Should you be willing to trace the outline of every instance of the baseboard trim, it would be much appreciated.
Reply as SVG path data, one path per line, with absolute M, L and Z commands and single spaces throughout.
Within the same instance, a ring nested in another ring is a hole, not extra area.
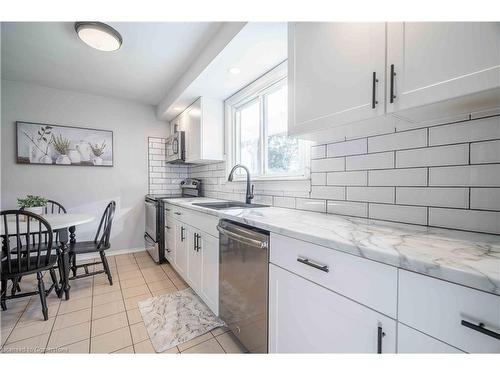
M 139 248 L 125 249 L 120 249 L 116 250 L 106 251 L 106 255 L 109 256 L 121 255 L 125 254 L 141 252 L 146 251 L 144 247 L 137 247 Z M 98 253 L 91 253 L 87 254 L 84 254 L 80 256 L 77 257 L 78 260 L 85 260 L 92 259 L 98 257 L 99 257 Z

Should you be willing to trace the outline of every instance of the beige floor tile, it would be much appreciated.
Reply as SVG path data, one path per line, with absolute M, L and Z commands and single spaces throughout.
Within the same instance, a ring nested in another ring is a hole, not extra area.
M 142 278 L 142 274 L 141 272 L 137 270 L 133 270 L 133 271 L 124 272 L 120 272 L 118 273 L 120 281 L 129 279 L 138 278 Z
M 49 320 L 45 321 L 34 322 L 30 324 L 26 324 L 21 326 L 16 326 L 11 333 L 7 341 L 7 344 L 18 341 L 27 339 L 32 337 L 37 336 L 44 334 L 50 333 L 54 324 L 55 318 L 50 318 Z
M 134 343 L 134 347 L 135 353 L 155 353 L 154 347 L 149 339 L 148 339 L 138 343 Z
M 19 311 L 13 311 L 8 310 L 4 311 L 0 311 L 0 323 L 2 328 L 13 327 L 18 321 L 23 314 L 23 310 Z
M 79 310 L 74 312 L 57 316 L 53 329 L 57 330 L 69 327 L 75 325 L 87 322 L 91 320 L 91 307 L 83 310 Z
M 116 314 L 112 315 L 92 321 L 92 325 L 91 334 L 92 337 L 100 335 L 128 326 L 127 316 L 125 312 L 123 312 Z
M 174 284 L 178 289 L 178 290 L 182 290 L 187 288 L 190 286 L 182 279 L 174 279 L 172 280 Z
M 149 299 L 151 297 L 151 293 L 147 293 L 149 294 L 145 294 L 129 298 L 124 300 L 126 310 L 137 309 L 138 307 L 138 302 Z
M 129 287 L 131 288 L 122 289 L 123 298 L 125 299 L 141 295 L 146 294 L 150 292 L 148 287 L 146 286 L 148 285 L 138 285 L 140 286 Z
M 89 297 L 92 295 L 92 283 L 88 286 L 75 288 L 73 286 L 70 290 L 70 300 L 72 300 Z
M 112 352 L 112 354 L 134 354 L 134 347 L 132 346 L 128 346 L 128 347 Z
M 135 263 L 128 263 L 124 264 L 118 265 L 116 269 L 117 269 L 118 273 L 124 272 L 137 271 L 139 270 L 139 266 Z
M 174 286 L 173 282 L 168 279 L 162 279 L 164 280 L 150 282 L 147 284 L 149 288 L 152 292 L 157 290 L 164 289 L 175 289 L 175 284 Z
M 63 300 L 60 305 L 58 314 L 65 314 L 76 311 L 86 309 L 90 307 L 91 307 L 92 302 L 92 298 L 90 297 L 85 297 L 87 298 L 83 298 L 72 300 L 74 299 L 67 300 Z
M 81 341 L 71 344 L 57 348 L 51 348 L 47 350 L 46 349 L 46 353 L 65 354 L 88 354 L 90 349 L 90 339 L 86 339 L 86 340 Z
M 145 326 L 144 322 L 140 322 L 132 325 L 130 327 L 133 343 L 138 343 L 147 339 L 149 339 L 149 336 Z
M 122 292 L 120 291 L 115 291 L 113 292 L 107 293 L 99 295 L 93 297 L 93 307 L 113 302 L 122 300 Z
M 229 331 L 229 328 L 227 327 L 218 327 L 214 329 L 210 332 L 215 336 L 217 336 Z
M 172 293 L 178 291 L 178 289 L 174 286 L 173 288 L 169 288 L 157 290 L 152 292 L 152 295 L 156 297 L 156 296 L 160 296 Z
M 15 342 L 5 345 L 2 350 L 3 353 L 43 353 L 47 344 L 49 337 L 49 333 L 33 337 L 28 339 Z
M 144 278 L 146 281 L 146 283 L 154 282 L 157 281 L 164 280 L 168 279 L 168 276 L 162 270 L 160 274 L 160 272 L 150 273 L 143 273 Z
M 118 280 L 114 280 L 113 285 L 106 284 L 96 285 L 94 286 L 93 291 L 93 295 L 96 296 L 121 290 L 121 286 L 119 281 Z
M 40 299 L 39 301 L 39 296 L 34 296 L 38 298 L 30 302 L 26 309 L 23 313 L 18 323 L 32 322 L 37 321 L 43 321 L 43 314 Z M 57 315 L 60 306 L 61 300 L 56 297 L 54 298 L 47 298 L 48 316 L 53 317 Z
M 14 327 L 15 326 L 4 327 L 2 324 L 0 334 L 0 346 L 4 346 L 3 345 L 6 341 L 8 338 Z
M 124 348 L 132 345 L 132 339 L 131 339 L 129 327 L 125 327 L 118 330 L 113 331 L 102 335 L 91 338 L 91 353 L 110 353 Z
M 124 289 L 147 284 L 142 276 L 139 277 L 131 279 L 123 280 L 120 281 L 122 289 Z
M 90 332 L 91 322 L 86 322 L 77 325 L 58 330 L 53 331 L 51 335 L 48 343 L 47 348 L 51 350 L 90 338 Z
M 94 276 L 94 286 L 101 285 L 110 285 L 108 280 L 107 275 L 103 274 L 99 274 L 99 275 Z M 115 280 L 118 281 L 118 277 L 116 273 L 113 273 L 112 275 L 113 281 L 113 285 L 115 282 Z
M 143 322 L 143 319 L 139 309 L 134 309 L 132 310 L 128 310 L 127 313 L 128 321 L 130 325 L 138 323 Z
M 194 338 L 188 341 L 181 344 L 177 345 L 179 349 L 181 352 L 199 344 L 212 338 L 214 337 L 212 336 L 209 332 Z
M 213 339 L 208 340 L 190 348 L 184 351 L 181 351 L 182 354 L 190 354 L 188 353 L 195 354 L 214 354 L 219 353 L 223 354 L 224 352 L 223 348 L 220 345 L 215 338 L 211 338 Z
M 116 314 L 120 312 L 125 311 L 125 305 L 123 301 L 117 301 L 109 303 L 93 307 L 92 310 L 92 320 L 93 320 L 105 317 L 111 315 Z
M 180 354 L 180 352 L 176 346 L 172 348 L 162 352 L 159 354 Z
M 153 267 L 157 267 L 158 265 L 152 261 L 148 261 L 150 262 L 138 262 L 138 265 L 141 270 L 148 269 Z
M 232 332 L 227 332 L 217 336 L 216 339 L 222 347 L 226 353 L 246 353 L 247 351 L 245 347 L 239 342 Z
M 181 278 L 181 276 L 170 266 L 164 266 L 162 267 L 164 271 L 168 276 L 171 279 L 177 278 Z

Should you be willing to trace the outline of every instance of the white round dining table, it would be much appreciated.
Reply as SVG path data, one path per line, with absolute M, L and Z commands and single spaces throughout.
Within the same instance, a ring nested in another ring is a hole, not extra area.
M 61 290 L 60 297 L 64 291 L 66 301 L 70 298 L 70 287 L 69 280 L 70 266 L 67 242 L 69 237 L 69 242 L 75 242 L 75 227 L 81 225 L 89 223 L 95 220 L 94 216 L 88 214 L 74 213 L 62 213 L 60 214 L 45 214 L 41 216 L 50 224 L 52 230 L 56 233 L 56 237 L 59 244 L 57 251 L 59 260 L 59 271 L 61 282 Z M 15 220 L 7 220 L 7 228 L 9 235 L 13 233 L 17 233 L 17 224 Z M 19 221 L 19 233 L 22 234 L 26 233 L 28 228 L 26 221 Z M 4 235 L 5 229 L 4 223 L 0 224 L 0 235 Z M 29 229 L 30 233 L 36 233 L 36 227 L 31 225 Z M 68 237 L 68 231 L 71 234 Z

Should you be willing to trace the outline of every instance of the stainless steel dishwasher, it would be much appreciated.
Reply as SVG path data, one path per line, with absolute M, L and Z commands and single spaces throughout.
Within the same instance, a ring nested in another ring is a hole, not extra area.
M 268 353 L 268 286 L 269 232 L 264 231 L 237 223 L 221 219 L 218 226 L 220 245 L 219 290 L 219 314 L 234 334 L 248 351 L 252 353 Z

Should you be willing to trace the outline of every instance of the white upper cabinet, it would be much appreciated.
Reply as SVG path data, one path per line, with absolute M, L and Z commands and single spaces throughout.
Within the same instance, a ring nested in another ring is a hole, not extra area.
M 496 22 L 418 22 L 414 23 L 389 23 L 387 27 L 387 83 L 388 87 L 387 112 L 393 112 L 455 98 L 499 87 L 500 83 L 500 23 Z M 391 89 L 391 65 L 395 73 L 393 80 L 393 98 L 391 103 L 390 93 Z
M 384 114 L 385 70 L 385 23 L 289 23 L 289 48 L 288 71 L 289 97 L 289 134 L 299 134 L 370 118 Z
M 185 132 L 186 152 L 186 163 L 197 163 L 202 164 L 211 162 L 224 160 L 223 135 L 224 126 L 223 105 L 222 101 L 215 99 L 204 97 L 200 97 L 181 114 L 171 121 L 171 130 L 178 124 L 178 130 Z

